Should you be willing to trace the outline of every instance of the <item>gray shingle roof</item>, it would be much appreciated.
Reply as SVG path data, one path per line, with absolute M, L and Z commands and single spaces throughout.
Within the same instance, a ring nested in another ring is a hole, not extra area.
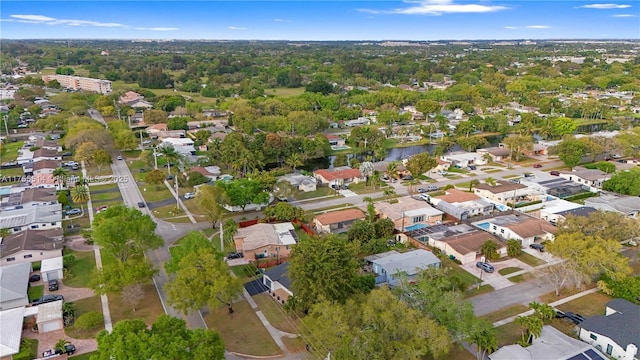
M 6 302 L 22 298 L 26 295 L 29 281 L 29 276 L 31 269 L 31 263 L 21 263 L 13 265 L 0 267 L 0 303 Z
M 607 303 L 607 307 L 617 311 L 609 316 L 602 315 L 588 318 L 579 325 L 584 329 L 610 338 L 623 348 L 632 343 L 640 348 L 640 306 L 634 304 L 624 299 L 615 299 Z
M 264 273 L 264 275 L 269 277 L 272 281 L 276 281 L 291 291 L 291 280 L 288 275 L 288 263 L 284 263 L 277 266 L 267 269 Z

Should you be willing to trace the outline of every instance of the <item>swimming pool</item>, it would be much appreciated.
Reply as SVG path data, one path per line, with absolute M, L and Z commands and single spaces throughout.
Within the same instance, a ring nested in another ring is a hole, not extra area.
M 411 231 L 421 229 L 427 227 L 427 226 L 428 225 L 419 223 L 420 224 L 416 224 L 409 226 L 405 227 L 405 231 Z
M 0 187 L 0 195 L 7 195 L 11 193 L 11 188 L 10 186 L 6 186 L 4 187 Z
M 485 230 L 489 230 L 490 226 L 491 225 L 487 222 L 483 222 L 485 223 L 481 223 L 475 224 L 476 226 L 481 228 Z

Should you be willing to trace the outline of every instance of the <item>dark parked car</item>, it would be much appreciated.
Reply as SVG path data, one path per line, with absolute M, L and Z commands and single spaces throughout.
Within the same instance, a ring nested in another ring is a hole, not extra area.
M 57 279 L 53 279 L 48 281 L 48 287 L 49 291 L 57 291 L 59 288 L 59 282 Z
M 535 244 L 530 244 L 529 248 L 537 250 L 541 252 L 544 252 L 544 245 L 540 244 L 537 244 L 533 243 Z
M 557 311 L 556 314 L 556 318 L 565 319 L 567 319 L 571 321 L 575 324 L 577 325 L 584 321 L 585 319 L 582 315 L 571 312 L 565 312 Z
M 406 176 L 402 176 L 402 180 L 409 181 L 407 180 L 412 180 L 414 179 L 413 176 L 409 175 L 404 175 Z
M 40 281 L 41 277 L 40 275 L 36 274 L 32 275 L 31 275 L 29 279 L 30 282 L 35 282 Z
M 543 166 L 540 164 L 534 164 L 533 167 L 536 168 L 540 168 Z
M 139 208 L 145 208 L 145 206 L 146 206 L 144 202 L 138 202 L 137 204 Z
M 174 180 L 175 176 L 174 178 L 174 175 L 168 175 L 166 178 L 166 180 Z
M 64 297 L 61 295 L 44 295 L 44 296 L 35 300 L 30 304 L 33 306 L 40 305 L 46 303 L 62 300 L 64 301 Z
M 494 272 L 494 268 L 491 264 L 484 262 L 477 262 L 476 266 L 482 270 L 488 273 L 492 273 Z
M 64 347 L 64 349 L 58 348 L 55 351 L 56 354 L 59 355 L 65 354 L 70 355 L 74 354 L 76 350 L 76 349 L 75 345 L 71 344 L 66 344 Z
M 243 256 L 243 254 L 238 252 L 231 252 L 227 254 L 227 259 L 235 259 L 242 258 Z
M 558 176 L 561 174 L 557 171 L 550 171 L 550 175 L 557 176 Z

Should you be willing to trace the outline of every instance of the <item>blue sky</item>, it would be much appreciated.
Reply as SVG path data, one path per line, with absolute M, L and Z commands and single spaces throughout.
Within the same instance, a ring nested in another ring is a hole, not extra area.
M 640 1 L 595 1 L 447 0 L 363 1 L 292 0 L 288 1 L 58 1 L 15 1 L 1 0 L 0 5 L 0 37 L 8 39 L 80 38 L 85 39 L 218 39 L 241 40 L 459 40 L 492 39 L 640 39 Z

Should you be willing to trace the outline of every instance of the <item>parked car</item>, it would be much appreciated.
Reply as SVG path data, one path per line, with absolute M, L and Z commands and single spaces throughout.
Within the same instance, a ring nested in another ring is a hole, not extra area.
M 120 155 L 118 155 L 117 158 L 117 160 L 123 160 L 123 157 Z
M 409 181 L 407 180 L 412 180 L 414 179 L 413 176 L 409 175 L 404 175 L 403 177 L 402 175 L 402 180 Z
M 57 291 L 59 288 L 59 281 L 56 279 L 52 279 L 48 281 L 48 287 L 49 291 Z
M 75 345 L 71 344 L 66 344 L 64 347 L 64 349 L 60 348 L 55 349 L 55 353 L 58 355 L 67 354 L 67 355 L 71 355 L 75 353 L 76 349 Z
M 550 171 L 550 175 L 554 176 L 558 176 L 560 175 L 559 171 Z
M 466 167 L 468 168 L 466 169 L 471 170 L 476 170 L 476 166 L 474 165 L 470 165 Z
M 418 193 L 423 193 L 428 191 L 424 188 L 419 188 L 417 189 Z
M 99 213 L 106 210 L 108 207 L 108 205 L 104 205 L 96 208 L 96 213 Z
M 189 193 L 185 193 L 184 196 L 185 199 L 190 199 L 194 198 L 196 194 L 194 193 L 196 192 L 187 192 Z
M 41 305 L 42 304 L 61 300 L 64 301 L 64 297 L 61 295 L 45 295 L 33 301 L 31 304 L 33 306 Z
M 533 167 L 536 168 L 540 168 L 543 166 L 540 164 L 534 164 Z
M 227 254 L 227 259 L 235 259 L 242 258 L 243 256 L 243 254 L 238 252 L 231 252 Z
M 144 202 L 138 202 L 137 204 L 139 208 L 145 208 L 145 206 L 146 206 Z
M 565 319 L 567 319 L 571 321 L 575 324 L 577 325 L 584 321 L 585 317 L 579 314 L 578 314 L 571 312 L 565 312 L 557 311 L 556 314 L 556 318 Z
M 486 262 L 478 262 L 476 263 L 476 267 L 477 267 L 484 271 L 488 273 L 493 273 L 494 271 L 494 267 L 490 264 Z
M 541 252 L 544 252 L 544 245 L 540 244 L 534 244 L 536 243 L 528 245 L 532 249 L 533 249 L 537 250 Z
M 41 276 L 37 274 L 34 274 L 30 276 L 29 281 L 30 282 L 36 282 L 41 280 Z
M 77 208 L 72 208 L 74 209 L 67 210 L 66 213 L 68 215 L 78 215 L 82 213 L 82 210 Z
M 166 180 L 174 180 L 175 176 L 174 178 L 174 175 L 168 175 L 166 178 Z

